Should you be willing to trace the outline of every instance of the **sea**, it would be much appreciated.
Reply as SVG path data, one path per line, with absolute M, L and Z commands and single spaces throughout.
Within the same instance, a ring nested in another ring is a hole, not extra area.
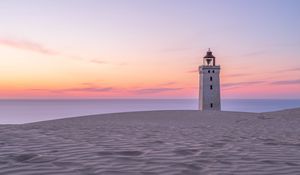
M 64 118 L 88 115 L 124 112 L 137 111 L 162 110 L 197 110 L 198 106 L 198 99 L 118 99 L 76 100 L 72 100 L 0 100 L 0 124 L 19 124 Z M 224 99 L 222 102 L 222 110 L 225 111 L 254 112 L 267 112 L 300 107 L 300 99 L 284 99 L 286 100 L 278 99 Z

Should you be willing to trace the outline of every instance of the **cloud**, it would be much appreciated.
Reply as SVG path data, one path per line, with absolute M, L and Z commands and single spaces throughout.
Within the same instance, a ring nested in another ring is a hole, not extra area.
M 0 45 L 17 49 L 25 50 L 29 51 L 46 55 L 54 56 L 57 55 L 62 56 L 62 57 L 71 59 L 76 60 L 90 62 L 96 64 L 110 64 L 120 66 L 128 65 L 127 64 L 126 62 L 115 63 L 111 63 L 101 60 L 97 59 L 93 59 L 83 58 L 82 56 L 69 54 L 64 53 L 57 50 L 51 49 L 44 46 L 43 44 L 35 42 L 29 40 L 21 39 L 16 39 L 0 37 Z
M 125 66 L 129 64 L 126 62 L 122 62 L 120 63 L 115 64 L 119 66 Z
M 114 63 L 102 60 L 96 59 L 92 59 L 88 61 L 92 62 L 90 63 L 99 64 L 106 64 L 118 66 L 124 66 L 128 64 L 129 63 L 124 62 Z
M 94 83 L 90 82 L 82 82 L 84 83 L 79 83 L 82 85 L 91 87 L 95 87 L 96 85 Z
M 228 83 L 222 84 L 222 87 L 226 88 L 230 88 L 239 86 L 248 85 L 254 85 L 258 84 L 265 83 L 265 81 L 250 81 L 248 82 L 242 82 Z
M 289 72 L 300 71 L 300 68 L 291 68 L 293 69 L 288 69 L 282 70 L 279 72 L 286 71 L 284 72 Z
M 194 69 L 192 70 L 188 70 L 187 73 L 198 73 L 198 69 Z
M 296 84 L 300 84 L 300 79 L 295 79 L 297 80 L 289 80 L 277 81 L 271 82 L 271 84 L 278 85 L 285 85 Z
M 177 83 L 173 81 L 172 81 L 168 82 L 167 82 L 159 84 L 159 86 L 164 86 L 173 85 Z
M 29 89 L 27 90 L 34 91 L 44 91 L 52 93 L 59 93 L 78 92 L 90 92 L 95 93 L 108 92 L 115 91 L 116 89 L 112 87 L 93 87 L 88 83 L 84 83 L 85 86 L 91 86 L 89 87 L 82 87 L 74 88 L 56 89 Z M 139 94 L 151 94 L 164 92 L 171 91 L 175 91 L 183 89 L 181 88 L 167 88 L 162 87 L 158 88 L 147 88 L 141 89 L 131 90 L 128 92 L 133 92 Z
M 63 89 L 63 91 L 77 91 L 92 92 L 106 92 L 111 91 L 114 89 L 111 87 L 98 88 L 96 87 L 87 87 L 83 88 L 77 88 Z
M 83 87 L 81 88 L 74 88 L 58 89 L 54 90 L 50 89 L 29 89 L 32 91 L 45 91 L 53 93 L 58 93 L 75 92 L 109 92 L 114 90 L 114 88 L 110 87 Z
M 91 60 L 90 61 L 90 62 L 98 64 L 107 64 L 107 62 L 102 60 L 93 59 Z
M 32 89 L 27 89 L 30 91 L 43 91 L 51 93 L 63 93 L 65 92 L 61 90 L 49 89 L 41 89 L 36 88 Z
M 169 91 L 175 91 L 183 89 L 181 88 L 147 88 L 143 89 L 140 89 L 133 91 L 140 94 L 146 94 L 159 93 Z
M 224 76 L 226 77 L 237 77 L 246 76 L 249 74 L 240 73 L 236 73 L 238 74 L 230 74 Z
M 19 49 L 28 50 L 34 52 L 35 52 L 47 55 L 58 55 L 59 53 L 58 51 L 47 48 L 41 44 L 26 40 L 18 40 L 6 38 L 0 38 L 0 45 L 6 46 Z

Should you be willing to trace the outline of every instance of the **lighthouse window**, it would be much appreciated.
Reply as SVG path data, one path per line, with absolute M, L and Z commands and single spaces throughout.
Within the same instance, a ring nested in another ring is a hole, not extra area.
M 212 72 L 215 73 L 214 69 Z
M 211 102 L 210 107 L 213 108 L 213 103 L 212 104 Z
M 210 81 L 212 81 L 212 77 L 210 77 Z
M 213 86 L 211 84 L 210 87 L 211 91 L 213 88 Z
M 208 73 L 210 73 L 210 70 L 208 70 Z

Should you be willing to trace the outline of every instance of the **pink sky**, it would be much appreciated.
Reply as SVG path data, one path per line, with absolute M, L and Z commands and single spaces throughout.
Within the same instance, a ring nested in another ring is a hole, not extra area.
M 79 0 L 73 1 L 67 0 L 42 2 L 37 0 L 31 0 L 24 2 L 13 0 L 1 2 L 0 6 L 4 9 L 0 18 L 1 25 L 0 32 L 0 98 L 5 99 L 28 98 L 198 98 L 198 74 L 197 70 L 209 46 L 222 68 L 221 72 L 222 98 L 300 98 L 300 21 L 299 2 L 291 0 L 286 1 L 262 2 L 257 0 L 245 3 L 237 0 L 230 0 L 225 3 L 219 0 L 189 1 L 174 0 L 141 2 L 133 1 L 109 1 Z

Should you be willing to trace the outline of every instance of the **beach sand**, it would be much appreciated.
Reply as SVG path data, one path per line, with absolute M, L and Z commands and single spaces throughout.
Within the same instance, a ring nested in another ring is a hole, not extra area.
M 47 175 L 51 174 L 72 175 L 88 175 L 101 174 L 106 175 L 113 174 L 132 175 L 141 174 L 150 175 L 155 174 L 166 175 L 181 174 L 185 175 L 192 174 L 293 174 L 300 174 L 300 109 L 295 109 L 266 113 L 216 112 L 184 111 L 160 111 L 136 112 L 96 115 L 63 119 L 18 125 L 0 125 L 0 175 Z

